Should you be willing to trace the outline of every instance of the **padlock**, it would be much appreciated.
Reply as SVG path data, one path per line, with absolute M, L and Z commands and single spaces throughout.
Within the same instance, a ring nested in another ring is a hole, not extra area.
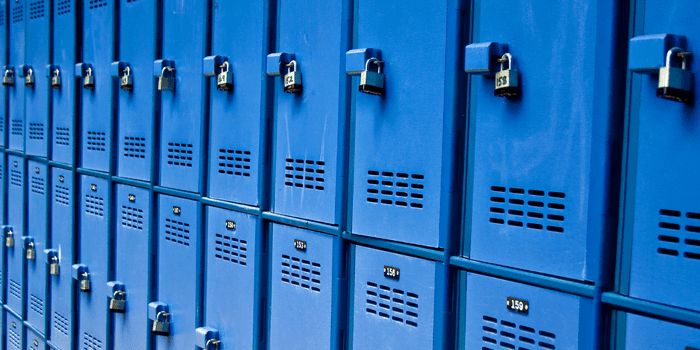
M 169 318 L 170 314 L 166 312 L 162 311 L 156 315 L 156 319 L 153 324 L 152 333 L 156 335 L 169 336 L 170 326 Z
M 61 80 L 60 73 L 59 69 L 55 69 L 53 72 L 51 79 L 51 84 L 52 88 L 56 89 L 60 89 L 61 85 Z
M 175 79 L 173 71 L 175 71 L 175 68 L 163 67 L 162 72 L 158 80 L 158 90 L 163 91 L 174 91 L 175 87 Z M 166 71 L 170 72 L 171 76 L 165 77 Z
M 302 77 L 301 72 L 297 70 L 297 61 L 293 60 L 285 66 L 289 67 L 288 68 L 288 72 L 284 77 L 284 92 L 289 93 L 295 93 L 303 91 L 302 82 Z M 291 67 L 294 69 L 292 70 L 289 69 Z
M 13 86 L 14 84 L 15 79 L 14 76 L 14 71 L 12 70 L 6 69 L 3 78 L 3 85 L 8 86 Z
M 130 73 L 130 67 L 127 66 L 123 71 L 125 74 L 121 76 L 120 83 L 120 88 L 124 90 L 131 91 L 133 88 L 133 77 Z
M 501 97 L 514 97 L 520 95 L 521 91 L 519 85 L 517 70 L 512 68 L 512 57 L 510 53 L 506 53 L 498 60 L 501 65 L 500 71 L 495 74 L 495 85 L 494 96 Z M 508 69 L 504 69 L 504 63 L 508 61 Z
M 28 73 L 25 77 L 25 86 L 32 88 L 34 87 L 35 83 L 35 79 L 32 68 L 28 68 Z
M 222 72 L 218 74 L 217 79 L 217 89 L 223 91 L 228 91 L 233 89 L 232 74 L 229 67 L 229 62 L 225 61 L 220 67 L 222 68 Z
M 55 257 L 55 256 L 51 258 L 50 269 L 50 275 L 54 275 L 58 276 L 60 273 L 59 265 L 58 261 L 58 257 Z
M 204 350 L 219 350 L 220 348 L 221 341 L 218 339 L 209 339 L 206 344 Z
M 673 47 L 667 52 L 666 57 L 665 67 L 660 68 L 659 73 L 659 81 L 656 93 L 658 97 L 680 102 L 692 102 L 694 97 L 692 92 L 693 80 L 693 74 L 690 70 L 686 69 L 686 57 L 691 55 L 691 52 L 683 52 L 683 50 L 677 47 Z M 682 58 L 681 68 L 671 67 L 671 61 L 674 56 Z
M 87 73 L 85 77 L 84 78 L 84 83 L 83 85 L 85 89 L 90 89 L 90 90 L 94 89 L 94 76 L 92 76 L 92 70 L 90 66 L 87 70 Z
M 15 247 L 14 246 L 14 236 L 13 231 L 9 230 L 6 234 L 6 247 L 11 248 Z
M 91 284 L 89 278 L 89 273 L 85 272 L 82 275 L 83 279 L 81 279 L 80 284 L 80 288 L 81 292 L 90 292 L 91 288 Z
M 28 246 L 26 250 L 26 259 L 29 260 L 34 260 L 36 257 L 36 251 L 34 247 L 34 242 L 29 242 Z
M 122 291 L 115 291 L 113 296 L 114 297 L 110 299 L 109 310 L 113 312 L 120 313 L 125 313 L 125 298 L 126 292 Z
M 373 57 L 367 60 L 365 67 L 365 69 L 361 74 L 360 78 L 359 91 L 364 93 L 381 96 L 385 93 L 384 84 L 385 76 L 381 72 L 381 65 L 384 63 Z M 371 71 L 369 69 L 369 65 L 373 63 L 377 65 L 377 72 Z

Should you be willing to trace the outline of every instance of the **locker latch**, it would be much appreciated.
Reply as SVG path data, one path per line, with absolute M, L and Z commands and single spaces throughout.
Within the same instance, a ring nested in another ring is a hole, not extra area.
M 362 48 L 350 50 L 346 52 L 346 73 L 350 75 L 360 75 L 360 80 L 358 86 L 358 91 L 369 94 L 381 96 L 385 94 L 385 76 L 382 71 L 385 62 L 381 60 L 381 50 L 369 48 Z
M 22 237 L 25 252 L 25 256 L 27 260 L 35 260 L 36 256 L 36 252 L 35 245 L 33 237 L 29 236 L 24 236 L 26 237 Z
M 45 249 L 44 251 L 46 259 L 46 262 L 49 266 L 50 275 L 57 276 L 60 274 L 60 269 L 59 262 L 58 251 L 54 249 Z
M 3 85 L 8 86 L 13 86 L 15 80 L 14 71 L 13 69 L 9 67 L 5 67 L 4 72 L 3 81 Z
M 112 281 L 107 283 L 109 287 L 107 294 L 109 301 L 109 311 L 117 313 L 125 313 L 126 301 L 126 295 L 125 286 L 122 282 L 116 281 Z
M 15 247 L 14 246 L 14 234 L 11 226 L 4 226 L 5 243 L 6 247 L 11 248 Z
M 153 335 L 170 336 L 170 316 L 169 309 L 168 305 L 162 302 L 152 302 L 148 304 L 148 315 L 149 319 L 153 321 L 152 329 L 151 330 Z
M 209 327 L 201 327 L 196 329 L 195 336 L 195 346 L 204 350 L 219 350 L 221 346 L 221 342 L 219 338 L 219 333 L 216 329 Z
M 272 53 L 267 56 L 267 74 L 271 76 L 283 76 L 283 92 L 295 94 L 293 93 L 303 92 L 302 77 L 301 71 L 299 70 L 298 63 L 295 59 L 295 55 L 287 53 Z
M 208 56 L 204 58 L 204 75 L 207 77 L 217 76 L 217 90 L 224 91 L 233 91 L 233 74 L 227 57 L 221 56 Z
M 72 278 L 76 280 L 80 283 L 80 291 L 86 293 L 90 292 L 91 288 L 91 284 L 90 282 L 88 269 L 85 264 L 74 264 L 72 267 Z

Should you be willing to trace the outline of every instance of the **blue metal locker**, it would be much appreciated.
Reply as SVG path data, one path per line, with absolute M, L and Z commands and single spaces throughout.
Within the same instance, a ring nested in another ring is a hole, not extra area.
M 258 245 L 262 242 L 261 222 L 259 217 L 214 207 L 207 207 L 206 268 L 204 325 L 217 330 L 223 347 L 235 349 L 262 349 L 260 333 L 263 328 L 261 324 L 262 319 L 264 295 L 261 291 L 261 283 L 266 277 L 266 271 L 263 270 L 265 257 Z
M 173 84 L 169 90 L 164 87 L 161 93 L 161 112 L 160 185 L 198 193 L 203 189 L 203 170 L 206 164 L 202 156 L 206 147 L 202 133 L 205 129 L 207 116 L 207 92 L 202 60 L 207 54 L 207 46 L 209 30 L 208 26 L 210 17 L 208 1 L 163 0 L 163 39 L 162 56 L 165 60 L 156 60 L 153 74 L 163 77 L 163 83 L 172 80 Z
M 33 161 L 28 161 L 27 178 L 29 185 L 27 193 L 27 236 L 23 237 L 24 253 L 28 254 L 30 249 L 34 249 L 34 258 L 30 259 L 27 255 L 27 312 L 26 321 L 43 336 L 47 333 L 45 329 L 45 317 L 46 309 L 45 304 L 47 288 L 46 261 L 44 250 L 48 241 L 48 223 L 49 213 L 47 209 L 47 202 L 48 170 L 47 165 Z
M 576 0 L 567 2 L 534 1 L 526 5 L 504 6 L 494 2 L 481 1 L 473 14 L 479 19 L 472 44 L 465 49 L 465 71 L 484 76 L 472 78 L 469 113 L 473 130 L 470 137 L 470 177 L 467 181 L 468 194 L 465 205 L 471 222 L 467 235 L 465 252 L 471 259 L 600 284 L 607 280 L 604 273 L 606 237 L 613 237 L 615 228 L 617 183 L 613 180 L 611 167 L 615 167 L 622 99 L 614 93 L 624 87 L 624 76 L 618 68 L 625 64 L 616 60 L 619 43 L 616 19 L 618 15 L 617 3 L 613 1 Z M 513 97 L 496 97 L 494 74 L 500 70 L 497 59 L 508 59 L 519 76 L 521 95 Z
M 24 133 L 26 140 L 26 154 L 44 157 L 48 157 L 48 133 L 50 125 L 49 114 L 50 116 L 51 88 L 49 74 L 50 55 L 51 45 L 50 39 L 51 35 L 50 18 L 51 0 L 29 0 L 28 17 L 26 24 L 26 61 L 27 69 L 31 71 L 32 84 L 26 88 L 26 120 Z
M 273 159 L 274 189 L 272 212 L 337 225 L 341 223 L 344 198 L 343 178 L 347 175 L 346 139 L 349 117 L 348 77 L 342 74 L 345 61 L 343 53 L 349 48 L 350 16 L 350 0 L 321 0 L 307 1 L 279 0 L 278 8 L 277 48 L 282 54 L 268 55 L 267 72 L 271 75 L 279 75 L 284 79 L 274 87 L 276 103 L 274 152 Z M 303 91 L 292 93 L 283 93 L 285 76 L 291 70 L 297 70 L 303 77 Z
M 150 182 L 155 145 L 154 138 L 155 119 L 158 115 L 155 110 L 156 102 L 155 94 L 157 86 L 151 70 L 158 51 L 157 44 L 159 29 L 157 27 L 158 1 L 144 1 L 120 0 L 120 15 L 119 38 L 125 38 L 119 41 L 119 61 L 112 64 L 112 75 L 116 76 L 120 89 L 118 93 L 119 112 L 118 123 L 118 134 L 117 175 Z M 139 38 L 134 40 L 128 38 Z
M 3 54 L 0 57 L 0 67 L 6 67 L 8 64 L 8 59 L 7 54 L 8 48 L 7 27 L 8 19 L 7 2 L 4 0 L 0 0 L 0 50 Z M 5 111 L 0 119 L 0 147 L 5 147 L 5 138 L 6 128 L 5 126 L 7 122 L 7 107 L 9 98 L 7 94 L 8 88 L 4 85 L 0 85 L 0 96 L 4 97 L 0 99 L 0 111 Z M 1 73 L 5 74 L 5 69 L 3 69 Z
M 694 350 L 700 348 L 700 329 L 690 327 L 671 323 L 628 313 L 626 317 L 625 344 L 624 350 L 669 349 L 667 350 L 677 349 Z
M 344 330 L 339 326 L 341 311 L 345 306 L 333 301 L 341 294 L 341 273 L 344 269 L 338 247 L 341 243 L 338 237 L 278 224 L 271 224 L 272 255 L 271 259 L 269 329 L 269 350 L 316 349 L 340 349 L 344 341 L 342 335 Z
M 7 161 L 9 165 L 7 188 L 7 224 L 4 229 L 4 237 L 13 236 L 14 243 L 12 247 L 6 247 L 7 265 L 7 279 L 8 286 L 5 307 L 7 307 L 20 316 L 23 316 L 25 291 L 24 286 L 25 276 L 25 253 L 22 244 L 22 236 L 24 236 L 25 222 L 25 162 L 23 158 L 8 154 Z
M 4 152 L 0 152 L 0 221 L 1 227 L 5 227 L 6 221 L 6 215 L 5 211 L 6 203 L 5 197 L 6 193 L 6 180 L 7 176 L 6 169 L 6 155 Z M 5 291 L 6 281 L 5 257 L 7 248 L 5 248 L 5 236 L 4 229 L 1 230 L 2 236 L 2 241 L 0 247 L 0 306 L 6 302 L 5 299 L 6 295 Z M 2 307 L 0 307 L 0 330 L 4 329 L 4 325 L 2 322 Z M 1 339 L 0 344 L 2 344 Z
M 481 349 L 485 350 L 529 348 L 546 349 L 602 349 L 602 339 L 595 315 L 600 312 L 593 300 L 546 289 L 472 273 L 466 273 L 466 301 L 464 339 L 464 349 Z
M 116 47 L 115 40 L 118 40 L 118 35 L 115 31 L 116 26 L 117 8 L 115 0 L 92 0 L 83 2 L 82 20 L 82 63 L 76 64 L 74 73 L 77 78 L 82 102 L 80 119 L 81 129 L 81 158 L 80 163 L 82 167 L 106 172 L 110 171 L 113 142 L 112 137 L 112 124 L 117 106 L 114 97 L 116 90 L 114 81 L 111 75 L 111 63 L 116 60 Z
M 149 319 L 169 322 L 169 331 L 167 335 L 156 335 L 155 350 L 169 350 L 189 348 L 194 348 L 194 338 L 195 330 L 199 323 L 201 310 L 199 304 L 201 296 L 199 287 L 202 282 L 202 239 L 200 219 L 200 204 L 195 201 L 164 195 L 158 195 L 158 250 L 157 261 L 158 265 L 157 290 L 157 302 L 148 304 L 148 315 Z
M 7 119 L 10 127 L 7 148 L 15 150 L 24 151 L 24 132 L 25 110 L 25 86 L 24 82 L 25 54 L 25 34 L 26 0 L 10 2 L 9 44 L 9 59 L 8 66 L 4 67 L 4 76 L 12 76 L 15 82 L 7 87 L 9 92 L 8 101 L 8 115 Z
M 629 296 L 700 311 L 700 276 L 696 273 L 700 267 L 700 184 L 693 180 L 700 167 L 697 150 L 700 145 L 700 125 L 696 122 L 700 114 L 697 104 L 673 101 L 657 97 L 659 67 L 664 67 L 667 55 L 674 46 L 690 52 L 700 50 L 700 29 L 692 15 L 700 10 L 700 3 L 688 0 L 663 1 L 647 0 L 638 3 L 635 22 L 643 23 L 635 34 L 647 34 L 630 40 L 629 67 L 632 71 L 646 74 L 632 74 L 631 99 L 629 114 L 630 123 L 628 171 L 624 231 L 625 236 L 631 238 L 631 267 L 629 277 Z M 691 60 L 687 68 L 695 78 L 691 86 L 691 94 L 700 91 L 697 60 Z M 681 58 L 673 55 L 671 64 L 675 67 L 680 65 Z
M 145 349 L 150 337 L 150 332 L 148 328 L 147 305 L 150 300 L 149 296 L 151 276 L 151 258 L 149 246 L 151 234 L 151 196 L 149 190 L 120 184 L 116 186 L 116 215 L 115 260 L 116 266 L 114 280 L 110 285 L 107 294 L 107 299 L 126 300 L 125 309 L 121 310 L 112 310 L 114 325 L 114 349 Z
M 219 56 L 207 57 L 204 62 L 204 76 L 213 76 L 211 91 L 211 107 L 209 183 L 209 197 L 255 206 L 259 205 L 259 190 L 261 186 L 263 170 L 266 159 L 265 150 L 269 108 L 267 95 L 269 82 L 264 73 L 265 56 L 268 52 L 269 42 L 269 31 L 272 25 L 269 21 L 269 0 L 261 3 L 246 1 L 220 1 L 213 10 L 212 52 Z M 218 75 L 227 70 L 233 77 L 231 90 L 218 90 Z M 230 41 L 233 36 L 236 40 Z
M 49 330 L 47 334 L 48 343 L 56 350 L 69 350 L 74 348 L 72 339 L 73 329 L 72 316 L 74 312 L 73 303 L 74 298 L 72 287 L 71 268 L 74 256 L 74 233 L 76 222 L 75 213 L 74 172 L 60 168 L 51 168 L 52 195 L 51 206 L 51 249 L 47 250 L 45 256 L 47 265 L 58 264 L 59 270 L 58 275 L 50 275 L 48 280 L 50 284 L 50 295 L 48 303 L 50 312 L 49 318 Z
M 58 77 L 60 81 L 60 87 L 52 86 L 53 90 L 52 99 L 52 134 L 51 159 L 58 162 L 73 165 L 76 141 L 76 120 L 79 106 L 76 102 L 76 88 L 82 89 L 82 83 L 74 78 L 72 72 L 78 56 L 76 44 L 77 30 L 80 26 L 77 21 L 79 11 L 77 0 L 53 0 L 53 64 L 50 68 L 51 77 Z
M 24 328 L 20 319 L 8 312 L 5 312 L 6 316 L 6 337 L 5 350 L 24 350 Z
M 392 348 L 415 349 L 453 349 L 453 334 L 446 331 L 452 327 L 444 323 L 450 322 L 453 315 L 449 307 L 451 300 L 450 286 L 445 283 L 449 270 L 443 263 L 430 261 L 360 246 L 356 246 L 354 258 L 353 303 L 353 314 L 351 348 L 358 349 L 387 349 Z
M 35 332 L 31 328 L 26 328 L 26 341 L 27 339 L 26 348 L 28 350 L 47 350 L 46 343 L 42 335 Z
M 383 75 L 385 89 L 381 96 L 355 92 L 352 189 L 353 195 L 350 213 L 352 217 L 351 233 L 436 248 L 450 249 L 452 226 L 459 214 L 456 189 L 459 185 L 455 175 L 458 169 L 455 157 L 457 136 L 463 122 L 464 96 L 458 96 L 461 91 L 457 58 L 463 30 L 461 23 L 465 15 L 464 9 L 459 7 L 463 1 L 444 0 L 404 2 L 400 4 L 377 0 L 365 0 L 356 5 L 354 20 L 357 28 L 355 40 L 357 49 L 347 52 L 347 72 L 353 75 L 362 73 L 366 69 L 374 72 L 379 69 Z M 353 83 L 353 89 L 362 90 L 358 80 Z
M 84 175 L 80 176 L 79 240 L 78 244 L 79 254 L 78 264 L 73 265 L 71 273 L 76 282 L 78 327 L 77 346 L 89 349 L 106 349 L 109 334 L 107 311 L 107 283 L 111 278 L 110 263 L 110 220 L 111 211 L 110 182 L 105 179 Z M 88 289 L 83 288 L 84 280 L 90 284 Z

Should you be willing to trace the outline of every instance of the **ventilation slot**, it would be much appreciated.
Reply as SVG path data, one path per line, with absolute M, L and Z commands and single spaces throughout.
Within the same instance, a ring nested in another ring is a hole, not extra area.
M 8 339 L 12 346 L 17 349 L 21 349 L 21 340 L 20 336 L 14 329 L 8 328 L 9 332 L 8 335 Z
M 551 191 L 547 192 L 540 190 L 527 190 L 520 188 L 509 188 L 498 186 L 492 186 L 490 201 L 491 202 L 489 222 L 494 224 L 515 227 L 538 230 L 546 230 L 551 232 L 562 233 L 564 232 L 563 222 L 565 221 L 564 211 L 565 205 L 558 201 L 565 198 L 565 193 Z
M 224 149 L 219 149 L 219 164 L 218 173 L 229 175 L 250 177 L 250 172 L 251 152 L 247 151 Z
M 39 0 L 41 1 L 37 1 L 30 3 L 30 20 L 31 20 L 44 17 L 44 0 Z
M 4 9 L 0 9 L 0 26 L 4 26 L 5 23 L 4 22 L 5 15 L 4 14 Z M 0 132 L 2 131 L 0 126 Z
M 39 316 L 43 316 L 44 307 L 44 303 L 43 300 L 36 296 L 32 294 L 31 296 L 30 294 L 30 306 L 31 310 L 38 314 Z
M 501 320 L 500 322 L 495 318 L 488 316 L 483 316 L 482 335 L 482 350 L 511 349 L 525 350 L 536 349 L 541 349 L 554 350 L 556 335 L 546 331 L 538 331 L 534 328 L 522 325 L 518 325 L 512 322 Z
M 661 209 L 659 212 L 661 219 L 658 224 L 660 229 L 660 233 L 657 237 L 659 245 L 656 250 L 658 254 L 674 257 L 680 257 L 697 260 L 700 260 L 700 228 L 700 213 L 688 212 L 684 214 L 680 211 L 665 209 Z
M 43 140 L 44 138 L 44 124 L 42 123 L 29 123 L 29 137 L 30 139 L 39 140 Z
M 85 208 L 86 206 L 85 212 L 89 214 L 101 217 L 103 216 L 104 206 L 104 202 L 103 198 L 90 195 L 86 195 L 85 202 Z
M 122 206 L 122 226 L 138 230 L 143 230 L 143 210 L 126 206 Z
M 55 187 L 55 201 L 60 204 L 68 206 L 70 205 L 70 193 L 69 188 L 57 185 Z
M 105 141 L 105 132 L 100 132 L 88 131 L 87 142 L 87 149 L 91 151 L 97 151 L 104 152 L 106 144 Z
M 70 144 L 70 129 L 68 128 L 57 127 L 55 133 L 55 143 L 58 145 L 69 146 Z
M 18 283 L 11 279 L 10 278 L 9 288 L 10 294 L 16 298 L 21 300 L 21 287 Z
M 22 172 L 18 170 L 12 169 L 10 171 L 10 183 L 15 186 L 21 187 L 23 185 L 23 181 Z
M 375 316 L 410 326 L 414 327 L 418 327 L 418 295 L 413 293 L 394 288 L 367 281 L 367 287 L 366 312 Z
M 54 329 L 55 329 L 65 336 L 69 336 L 68 321 L 68 319 L 59 314 L 55 312 L 53 320 L 54 320 Z
M 144 159 L 146 151 L 146 142 L 145 144 L 146 139 L 142 137 L 124 137 L 124 147 L 123 152 L 125 157 L 138 158 Z
M 102 342 L 96 338 L 87 333 L 84 333 L 83 342 L 83 349 L 81 350 L 101 350 L 102 348 Z
M 424 175 L 416 174 L 385 172 L 373 171 L 368 171 L 367 190 L 367 203 L 390 205 L 400 207 L 408 207 L 416 209 L 423 209 L 424 187 Z
M 282 255 L 282 271 L 282 282 L 286 283 L 315 292 L 321 293 L 321 270 L 320 272 L 321 266 L 319 263 L 301 259 L 300 258 L 287 255 Z
M 193 144 L 175 143 L 168 143 L 168 148 L 167 152 L 168 164 L 171 165 L 187 167 L 192 167 Z
M 13 119 L 11 122 L 11 134 L 14 135 L 19 135 L 19 136 L 23 135 L 23 120 L 19 119 Z
M 62 15 L 67 14 L 71 12 L 71 0 L 63 0 L 58 2 L 57 7 L 57 13 L 58 15 Z
M 34 176 L 32 176 L 31 186 L 31 190 L 32 192 L 40 195 L 44 195 L 45 190 L 45 186 L 44 179 L 40 177 Z
M 299 159 L 285 158 L 285 185 L 291 187 L 303 188 L 308 189 L 313 189 L 323 191 L 325 187 L 325 161 L 318 161 Z
M 165 240 L 174 243 L 180 244 L 185 246 L 189 246 L 190 234 L 189 227 L 191 226 L 187 223 L 184 223 L 179 221 L 173 220 L 166 218 L 165 231 Z
M 22 4 L 21 6 L 17 6 L 12 9 L 12 23 L 16 23 L 21 22 L 24 20 L 24 12 Z
M 89 3 L 89 9 L 96 9 L 105 6 L 107 6 L 107 0 L 90 0 Z
M 127 0 L 128 3 L 139 1 L 137 0 Z
M 227 261 L 244 266 L 246 266 L 247 252 L 247 241 L 243 240 L 224 234 L 216 234 L 215 247 L 215 258 Z

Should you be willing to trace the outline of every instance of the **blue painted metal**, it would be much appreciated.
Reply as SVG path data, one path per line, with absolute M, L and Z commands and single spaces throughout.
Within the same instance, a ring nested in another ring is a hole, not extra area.
M 82 84 L 74 78 L 73 71 L 78 55 L 76 42 L 78 30 L 81 26 L 77 21 L 79 11 L 77 0 L 53 0 L 53 71 L 58 70 L 57 74 L 61 79 L 61 89 L 54 89 L 52 96 L 52 129 L 51 159 L 58 162 L 73 165 L 75 156 L 78 109 L 80 105 L 76 103 L 76 89 L 82 89 Z
M 660 68 L 665 66 L 666 56 L 666 52 L 673 47 L 686 47 L 686 38 L 682 36 L 670 34 L 652 34 L 650 35 L 643 35 L 632 38 L 629 43 L 628 68 L 633 72 L 645 74 L 658 74 Z
M 151 194 L 149 190 L 125 185 L 116 185 L 115 193 L 116 199 L 116 205 L 114 209 L 117 214 L 115 222 L 115 272 L 113 279 L 121 282 L 126 295 L 126 311 L 122 313 L 112 313 L 114 324 L 114 349 L 133 349 L 142 348 L 149 344 L 150 334 L 148 326 L 147 310 L 144 306 L 150 301 L 150 288 L 152 279 L 150 246 L 152 209 L 151 200 Z M 109 289 L 108 293 L 110 298 L 114 296 L 114 290 Z
M 521 96 L 507 99 L 494 96 L 494 78 L 472 76 L 469 113 L 471 131 L 469 148 L 474 150 L 469 162 L 466 203 L 465 242 L 464 254 L 475 260 L 582 281 L 589 281 L 602 286 L 610 284 L 610 240 L 616 229 L 617 183 L 613 176 L 617 167 L 622 99 L 614 96 L 614 92 L 623 88 L 624 77 L 618 67 L 625 63 L 614 61 L 619 50 L 618 3 L 582 0 L 567 4 L 537 1 L 527 5 L 504 7 L 489 1 L 479 1 L 474 7 L 475 27 L 474 41 L 486 43 L 495 42 L 506 44 L 520 75 Z M 500 21 L 489 20 L 495 17 L 504 18 Z
M 270 2 L 227 1 L 218 3 L 213 10 L 212 52 L 220 56 L 214 56 L 208 61 L 205 57 L 204 74 L 214 76 L 210 84 L 211 98 L 211 118 L 209 148 L 209 197 L 255 206 L 260 206 L 259 200 L 261 191 L 268 186 L 264 177 L 267 160 L 268 141 L 267 137 L 272 109 L 269 105 L 270 88 L 274 85 L 262 70 L 266 60 L 265 54 L 271 49 L 270 31 L 273 26 L 270 19 Z M 233 76 L 233 91 L 217 91 L 216 75 L 222 72 L 224 61 L 228 62 L 228 70 Z
M 8 65 L 8 23 L 9 21 L 7 1 L 3 0 L 0 3 L 0 53 L 0 68 L 4 67 Z M 7 118 L 8 104 L 9 99 L 7 93 L 9 89 L 5 86 L 0 84 L 0 109 L 3 113 L 2 117 L 0 117 L 0 147 L 6 147 Z M 2 69 L 0 73 L 4 74 L 6 70 Z M 0 326 L 0 330 L 5 328 Z
M 500 70 L 500 64 L 493 58 L 499 58 L 508 51 L 508 45 L 491 42 L 485 42 L 481 43 L 473 43 L 466 46 L 464 54 L 465 54 L 464 70 L 468 73 L 480 75 L 493 75 Z
M 207 350 L 213 340 L 217 340 L 221 338 L 219 338 L 219 331 L 213 328 L 209 327 L 201 327 L 196 329 L 195 336 L 195 346 L 202 349 Z
M 13 71 L 14 79 L 14 85 L 8 87 L 8 128 L 8 142 L 6 146 L 10 149 L 24 151 L 24 133 L 25 111 L 25 90 L 27 89 L 24 84 L 23 73 L 22 67 L 25 63 L 25 25 L 26 17 L 28 17 L 27 0 L 10 2 L 8 15 L 10 20 L 8 24 L 9 36 L 9 43 L 7 47 L 9 48 L 9 59 L 8 64 L 3 73 L 8 74 L 7 70 Z
M 630 312 L 644 316 L 660 319 L 666 321 L 685 325 L 697 328 L 700 328 L 700 312 L 675 307 L 663 304 L 646 301 L 644 300 L 631 298 L 614 292 L 606 292 L 601 294 L 601 301 L 607 305 L 611 306 L 615 309 Z
M 25 258 L 21 238 L 24 234 L 25 230 L 25 203 L 26 199 L 25 194 L 26 179 L 25 172 L 25 159 L 12 155 L 8 155 L 7 159 L 9 172 L 7 184 L 7 225 L 4 230 L 6 236 L 9 230 L 13 232 L 14 240 L 14 246 L 10 248 L 6 247 L 7 267 L 7 296 L 5 305 L 19 316 L 23 317 L 25 290 Z
M 680 325 L 645 317 L 632 314 L 626 314 L 626 337 L 624 350 L 663 349 L 683 349 L 690 350 L 700 348 L 700 329 Z
M 46 350 L 46 345 L 44 337 L 40 334 L 28 327 L 26 327 L 26 350 Z
M 356 7 L 354 16 L 355 26 L 354 45 L 358 48 L 373 48 L 381 50 L 382 72 L 385 76 L 385 95 L 377 96 L 355 92 L 352 189 L 351 216 L 351 233 L 452 251 L 457 236 L 453 229 L 459 215 L 457 189 L 461 187 L 455 175 L 459 173 L 457 143 L 459 130 L 463 128 L 465 102 L 463 91 L 465 80 L 461 71 L 462 33 L 465 11 L 458 8 L 459 2 L 450 0 L 432 1 L 428 7 L 423 2 L 406 2 L 398 4 L 375 0 L 360 2 Z M 357 89 L 360 79 L 353 79 L 353 90 Z
M 117 163 L 117 175 L 145 181 L 151 181 L 154 158 L 157 154 L 156 149 L 155 133 L 156 120 L 159 116 L 159 104 L 156 98 L 157 84 L 151 73 L 152 63 L 159 51 L 157 43 L 161 31 L 158 26 L 159 8 L 157 1 L 144 1 L 120 0 L 119 37 L 124 39 L 119 40 L 119 59 L 129 67 L 129 73 L 133 78 L 133 90 L 120 89 L 117 94 L 119 106 L 118 119 L 118 136 L 116 142 L 118 146 Z M 125 74 L 123 68 L 111 73 L 117 75 L 117 80 Z
M 49 177 L 48 167 L 44 164 L 33 161 L 27 161 L 27 179 L 28 183 L 27 200 L 27 237 L 31 238 L 36 254 L 34 259 L 26 261 L 27 267 L 27 311 L 26 320 L 32 326 L 43 336 L 47 333 L 45 328 L 47 308 L 46 304 L 47 282 L 47 272 L 44 251 L 49 241 L 48 226 L 48 220 L 50 213 L 48 209 Z
M 9 312 L 5 312 L 6 319 L 5 323 L 6 327 L 6 335 L 5 350 L 24 350 L 24 341 L 25 337 L 24 328 L 21 319 L 14 315 Z
M 343 223 L 343 211 L 345 206 L 344 181 L 347 171 L 347 153 L 345 148 L 349 126 L 349 102 L 348 77 L 343 74 L 345 66 L 344 52 L 350 48 L 349 36 L 351 28 L 349 22 L 351 7 L 349 0 L 320 0 L 300 2 L 287 0 L 279 0 L 277 38 L 277 51 L 290 53 L 268 58 L 267 72 L 279 71 L 283 77 L 289 69 L 284 65 L 292 59 L 296 61 L 298 71 L 303 75 L 303 92 L 292 94 L 283 92 L 282 79 L 276 79 L 274 90 L 276 106 L 274 133 L 274 151 L 272 161 L 274 188 L 271 210 L 279 214 L 337 225 Z M 282 64 L 275 64 L 276 60 Z
M 25 64 L 31 67 L 34 78 L 34 86 L 26 88 L 26 120 L 24 129 L 26 154 L 48 158 L 51 103 L 52 89 L 50 85 L 50 78 L 46 76 L 47 66 L 51 64 L 50 59 L 52 45 L 51 38 L 50 14 L 52 0 L 28 0 L 28 15 L 25 21 L 26 39 L 26 53 Z
M 203 194 L 203 183 L 206 164 L 204 157 L 206 153 L 206 145 L 203 133 L 206 131 L 208 110 L 208 83 L 202 73 L 202 58 L 208 55 L 209 29 L 207 25 L 211 10 L 209 1 L 191 1 L 163 0 L 163 26 L 162 57 L 170 61 L 171 67 L 175 68 L 174 75 L 176 81 L 174 91 L 161 91 L 161 104 L 162 118 L 161 122 L 160 169 L 160 185 L 167 187 Z M 161 69 L 153 73 L 160 75 Z

